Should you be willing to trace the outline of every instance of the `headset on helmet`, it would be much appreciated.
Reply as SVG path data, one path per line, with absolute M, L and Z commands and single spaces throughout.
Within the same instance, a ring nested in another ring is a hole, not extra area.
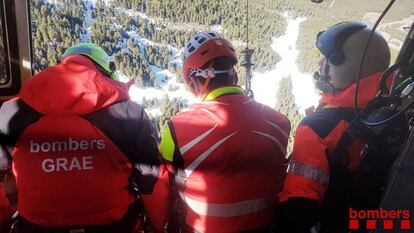
M 229 73 L 230 75 L 233 71 L 233 69 L 227 70 L 215 70 L 211 68 L 204 70 L 200 69 L 209 62 L 217 58 L 222 57 L 228 57 L 235 65 L 238 61 L 236 51 L 231 43 L 227 40 L 221 37 L 218 33 L 214 32 L 199 32 L 192 38 L 190 40 L 185 48 L 184 53 L 183 72 L 184 80 L 187 85 L 193 93 L 195 93 L 191 84 L 190 83 L 190 78 L 195 76 L 207 78 L 214 78 L 216 74 Z
M 344 22 L 331 26 L 326 30 L 318 34 L 316 42 L 317 47 L 327 60 L 325 67 L 325 71 L 321 74 L 315 71 L 314 78 L 316 81 L 316 87 L 323 92 L 334 93 L 339 92 L 346 88 L 355 81 L 358 67 L 362 57 L 363 49 L 367 41 L 371 31 L 365 24 L 358 22 Z M 379 33 L 375 33 L 373 36 L 367 51 L 366 61 L 361 74 L 365 77 L 377 72 L 383 71 L 389 66 L 389 48 L 387 42 Z
M 331 64 L 335 65 L 339 65 L 343 63 L 346 58 L 343 49 L 343 45 L 348 38 L 354 34 L 366 28 L 368 26 L 359 22 L 343 22 L 332 26 L 325 31 L 320 32 L 317 36 L 316 45 L 321 52 L 328 60 Z
M 71 55 L 77 54 L 86 56 L 90 59 L 101 68 L 104 73 L 109 76 L 113 79 L 117 79 L 117 77 L 115 73 L 116 69 L 114 62 L 112 61 L 111 60 L 109 56 L 102 48 L 95 44 L 89 43 L 80 43 L 78 44 L 73 46 L 67 49 L 63 55 L 62 54 L 61 60 Z

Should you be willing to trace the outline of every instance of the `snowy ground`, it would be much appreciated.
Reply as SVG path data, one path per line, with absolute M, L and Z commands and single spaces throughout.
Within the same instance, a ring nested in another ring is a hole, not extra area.
M 275 107 L 277 101 L 276 96 L 279 81 L 284 77 L 291 77 L 293 88 L 293 93 L 295 97 L 295 102 L 299 107 L 300 113 L 304 114 L 305 109 L 311 106 L 315 106 L 318 104 L 319 96 L 318 92 L 314 88 L 311 74 L 304 74 L 300 72 L 296 62 L 299 52 L 296 46 L 299 30 L 300 23 L 306 20 L 305 18 L 298 18 L 294 19 L 285 14 L 284 16 L 288 22 L 285 34 L 277 38 L 273 38 L 271 49 L 280 55 L 281 59 L 276 65 L 275 69 L 261 73 L 254 73 L 254 76 L 252 80 L 252 88 L 255 94 L 255 99 L 258 101 L 271 107 Z
M 300 73 L 296 62 L 299 52 L 296 46 L 300 23 L 304 22 L 305 18 L 299 18 L 293 19 L 287 14 L 283 14 L 288 23 L 285 34 L 277 38 L 273 38 L 273 43 L 268 47 L 281 56 L 281 59 L 274 69 L 261 73 L 255 72 L 252 81 L 252 88 L 255 94 L 256 100 L 273 108 L 277 103 L 276 95 L 278 88 L 279 81 L 284 77 L 291 77 L 295 99 L 301 113 L 308 107 L 317 105 L 319 96 L 313 87 L 312 79 L 310 74 L 304 74 Z M 162 100 L 166 94 L 170 99 L 175 98 L 186 100 L 188 104 L 200 101 L 190 94 L 182 83 L 178 83 L 175 74 L 168 70 L 153 65 L 149 67 L 156 74 L 156 88 L 150 87 L 144 88 L 140 88 L 134 85 L 130 88 L 130 95 L 133 100 L 140 103 L 144 97 L 148 100 L 155 99 Z M 141 54 L 144 55 L 145 46 L 149 44 L 164 47 L 171 52 L 170 62 L 175 63 L 181 66 L 182 62 L 179 56 L 183 49 L 178 49 L 168 45 L 157 44 L 140 36 L 135 30 L 131 30 L 126 33 L 139 45 Z M 86 0 L 86 10 L 85 19 L 88 33 L 81 35 L 81 41 L 86 43 L 89 39 L 90 25 L 93 20 L 91 16 L 93 7 L 97 0 Z M 121 9 L 118 6 L 117 10 L 122 10 L 131 17 L 139 16 L 144 19 L 149 23 L 154 23 L 154 20 L 142 13 L 136 11 Z M 147 110 L 151 115 L 156 116 L 162 115 L 158 106 Z M 124 48 L 127 53 L 127 39 L 120 41 L 119 46 Z M 224 29 L 219 25 L 215 25 L 210 28 L 220 32 Z M 128 82 L 129 78 L 119 72 L 121 81 Z M 107 6 L 111 0 L 105 0 Z M 56 0 L 49 0 L 48 1 L 53 2 Z
M 134 85 L 131 87 L 129 92 L 131 99 L 136 102 L 141 103 L 143 99 L 150 100 L 155 99 L 162 100 L 166 94 L 170 99 L 174 98 L 181 99 L 187 101 L 187 104 L 190 104 L 201 101 L 194 97 L 187 91 L 183 83 L 178 83 L 176 79 L 176 75 L 166 70 L 158 69 L 157 75 L 156 82 L 161 82 L 161 79 L 165 81 L 161 88 L 155 88 L 151 87 L 141 88 Z M 161 115 L 162 113 L 159 107 L 154 107 L 146 110 L 149 114 L 155 117 Z M 122 74 L 119 74 L 120 81 L 127 82 L 131 79 Z M 162 78 L 166 75 L 167 77 Z
M 379 31 L 384 37 L 388 43 L 390 47 L 396 50 L 400 50 L 402 46 L 404 38 L 394 38 L 390 33 L 386 32 L 390 30 L 397 30 L 401 32 L 404 36 L 408 31 L 409 30 L 404 29 L 405 27 L 409 28 L 414 20 L 414 15 L 412 15 L 397 21 L 395 21 L 384 23 L 380 23 L 378 26 L 377 31 Z M 364 17 L 363 21 L 372 27 L 380 15 L 380 13 L 378 12 L 367 12 Z
M 144 97 L 148 100 L 157 99 L 162 100 L 166 94 L 170 99 L 175 98 L 183 99 L 189 104 L 199 101 L 192 96 L 185 88 L 184 84 L 178 83 L 176 79 L 176 75 L 170 71 L 154 65 L 150 65 L 150 68 L 156 76 L 155 82 L 156 84 L 156 88 L 150 87 L 144 88 L 140 88 L 135 85 L 131 86 L 130 93 L 131 99 L 139 103 L 141 103 Z M 150 45 L 163 47 L 171 52 L 170 61 L 172 63 L 181 66 L 182 62 L 180 58 L 182 51 L 172 46 L 163 44 L 159 44 L 142 37 L 134 30 L 128 30 L 126 32 L 133 42 L 139 46 L 141 55 L 142 57 L 146 57 L 145 52 L 145 46 Z M 89 42 L 90 27 L 92 20 L 92 13 L 93 7 L 96 3 L 97 0 L 85 0 L 87 10 L 85 16 L 85 21 L 87 28 L 87 32 L 81 36 L 81 42 Z M 154 20 L 142 13 L 117 7 L 116 10 L 123 11 L 130 17 L 134 17 L 138 16 L 144 19 L 149 23 L 154 23 Z M 159 107 L 155 107 L 147 110 L 147 112 L 153 116 L 158 116 L 162 114 Z M 122 39 L 118 44 L 119 47 L 124 49 L 127 54 L 129 51 L 127 47 L 128 39 Z M 118 72 L 120 80 L 127 83 L 130 79 L 119 71 Z M 111 0 L 105 0 L 105 4 L 109 4 Z
M 275 39 L 269 49 L 271 49 L 282 57 L 281 61 L 277 64 L 275 69 L 261 73 L 255 72 L 252 81 L 252 88 L 255 94 L 256 100 L 273 108 L 277 103 L 276 95 L 278 88 L 279 81 L 284 77 L 291 77 L 293 88 L 293 93 L 300 112 L 304 113 L 305 109 L 311 106 L 316 106 L 320 96 L 314 88 L 311 75 L 300 73 L 299 69 L 296 63 L 299 52 L 296 46 L 300 23 L 304 21 L 304 18 L 294 19 L 285 14 L 285 17 L 288 22 L 285 34 Z M 175 98 L 179 98 L 187 100 L 191 103 L 199 101 L 193 97 L 186 89 L 184 85 L 176 82 L 176 76 L 168 70 L 153 66 L 149 67 L 156 73 L 156 81 L 158 88 L 139 88 L 134 86 L 129 93 L 134 101 L 141 102 L 144 96 L 147 100 L 156 98 L 161 100 L 167 94 L 170 99 Z M 178 49 L 173 48 L 174 54 L 171 58 L 173 62 L 181 63 Z M 148 109 L 151 114 L 156 116 L 160 114 L 159 108 Z M 135 39 L 142 40 L 136 36 Z M 128 78 L 124 77 L 125 81 Z

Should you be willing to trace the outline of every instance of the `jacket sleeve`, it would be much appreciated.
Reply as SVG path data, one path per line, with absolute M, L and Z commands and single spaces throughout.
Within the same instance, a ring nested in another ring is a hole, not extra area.
M 151 222 L 156 232 L 163 232 L 164 227 L 166 223 L 168 214 L 168 199 L 169 195 L 168 178 L 168 173 L 163 163 L 159 168 L 159 176 L 158 180 L 154 186 L 152 194 L 142 194 L 142 200 L 147 212 Z
M 31 123 L 37 120 L 40 116 L 40 114 L 31 108 L 19 99 L 13 99 L 6 102 L 0 107 L 0 181 L 3 181 L 4 177 L 9 173 L 9 169 L 11 164 L 13 147 L 15 146 L 18 138 L 27 126 Z M 10 184 L 5 184 L 4 182 L 0 186 L 0 232 L 5 232 L 10 219 L 14 211 L 14 209 L 9 201 L 4 189 L 3 186 L 9 187 Z M 7 195 L 16 196 L 16 192 L 12 192 Z
M 320 203 L 323 201 L 329 180 L 329 166 L 326 155 L 327 147 L 322 140 L 312 129 L 305 125 L 298 127 L 294 141 L 294 145 L 292 158 L 288 165 L 287 176 L 285 180 L 283 189 L 279 197 L 280 207 L 280 216 L 277 222 L 282 232 L 309 232 L 310 228 L 317 222 L 320 209 Z
M 299 197 L 311 199 L 321 202 L 323 201 L 329 180 L 329 164 L 326 156 L 327 148 L 323 141 L 312 129 L 305 125 L 306 126 L 301 126 L 297 129 L 295 138 L 292 158 L 289 163 L 287 171 L 287 175 L 282 192 L 279 198 L 280 202 L 283 202 L 292 197 Z
M 178 190 L 181 182 L 176 179 L 177 171 L 179 168 L 183 168 L 184 164 L 184 161 L 179 150 L 175 136 L 174 128 L 172 122 L 170 121 L 165 129 L 161 142 L 160 147 L 160 152 L 165 164 L 166 164 L 168 170 L 170 190 L 169 207 L 170 208 L 168 220 L 168 232 L 179 232 L 182 221 L 181 219 L 182 215 L 180 208 L 177 201 L 179 197 Z
M 169 193 L 168 186 L 168 180 L 162 179 L 165 173 L 164 168 L 159 155 L 158 146 L 158 138 L 157 133 L 146 113 L 142 106 L 132 101 L 131 100 L 119 102 L 93 113 L 82 116 L 106 135 L 124 154 L 128 159 L 134 168 L 134 173 L 131 181 L 131 185 L 135 186 L 138 190 L 146 210 L 155 228 L 162 229 L 167 215 L 166 207 L 168 202 L 168 198 Z
M 146 113 L 144 111 L 141 119 L 140 130 L 136 138 L 137 139 L 137 143 L 142 149 L 142 158 L 134 163 L 134 166 L 138 171 L 137 183 L 140 187 L 142 200 L 151 222 L 156 232 L 163 232 L 164 226 L 165 226 L 168 213 L 168 202 L 169 190 L 168 183 L 169 183 L 167 170 L 165 165 L 159 155 L 158 146 L 157 133 Z
M 9 223 L 9 221 L 14 211 L 5 194 L 2 186 L 0 184 L 0 232 L 5 232 L 7 231 L 7 227 Z
M 26 104 L 19 98 L 15 98 L 6 102 L 1 106 L 0 111 L 0 173 L 6 172 L 10 166 L 12 157 L 12 151 L 19 137 L 24 130 L 32 123 L 36 121 L 40 118 L 41 114 L 37 112 Z

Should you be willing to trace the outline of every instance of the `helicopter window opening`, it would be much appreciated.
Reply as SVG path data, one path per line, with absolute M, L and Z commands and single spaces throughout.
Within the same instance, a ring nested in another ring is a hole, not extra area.
M 7 1 L 1 0 L 0 3 L 0 51 L 0 98 L 5 99 L 17 95 L 20 89 L 22 81 L 21 64 L 21 60 L 19 51 L 19 47 L 18 26 L 17 22 L 20 16 L 17 11 L 16 4 L 22 5 L 22 1 Z
M 8 63 L 7 54 L 7 46 L 5 25 L 4 8 L 2 4 L 1 5 L 1 11 L 0 16 L 1 14 L 0 23 L 0 37 L 1 35 L 0 42 L 0 86 L 5 86 L 10 84 L 10 77 L 7 73 L 7 61 Z

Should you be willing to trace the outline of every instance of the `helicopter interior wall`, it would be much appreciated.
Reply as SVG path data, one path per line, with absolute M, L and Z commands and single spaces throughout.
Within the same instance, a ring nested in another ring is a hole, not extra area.
M 414 218 L 412 212 L 414 209 L 414 186 L 412 185 L 414 181 L 414 130 L 411 130 L 410 134 L 406 142 L 402 152 L 399 156 L 390 175 L 390 178 L 387 189 L 383 197 L 382 203 L 380 204 L 380 208 L 387 210 L 407 210 L 411 213 L 409 217 L 410 222 L 413 222 Z M 375 233 L 390 232 L 385 230 L 381 225 L 373 232 Z M 408 230 L 402 230 L 399 228 L 394 228 L 392 232 L 406 232 Z M 412 228 L 408 232 L 412 232 L 414 231 Z M 377 222 L 381 224 L 382 220 Z

